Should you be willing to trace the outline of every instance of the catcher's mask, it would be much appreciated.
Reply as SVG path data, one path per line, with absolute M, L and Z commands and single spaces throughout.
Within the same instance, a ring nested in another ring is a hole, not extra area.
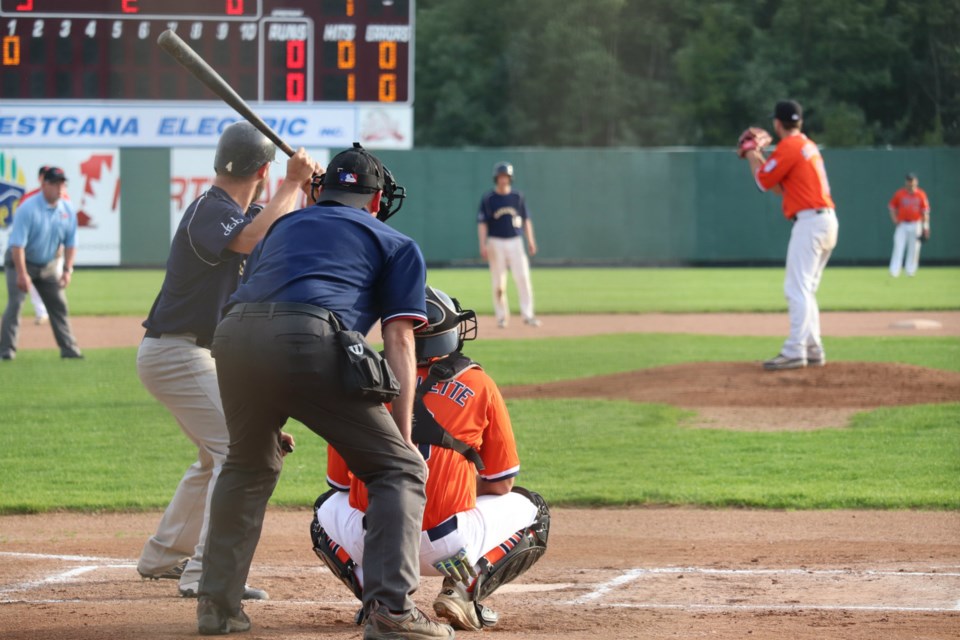
M 476 313 L 472 310 L 463 310 L 458 301 L 445 293 L 428 285 L 425 290 L 428 323 L 415 334 L 416 355 L 418 363 L 424 364 L 433 359 L 444 357 L 461 349 L 465 341 L 475 339 L 477 334 L 477 324 Z
M 376 215 L 378 219 L 384 222 L 400 210 L 406 195 L 405 187 L 398 185 L 392 173 L 383 165 L 379 159 L 361 146 L 359 142 L 354 142 L 353 147 L 338 154 L 333 158 L 322 176 L 313 181 L 311 198 L 316 202 L 332 201 L 349 206 L 360 208 L 366 205 L 374 193 L 382 191 L 380 209 Z M 322 185 L 323 191 L 318 191 Z

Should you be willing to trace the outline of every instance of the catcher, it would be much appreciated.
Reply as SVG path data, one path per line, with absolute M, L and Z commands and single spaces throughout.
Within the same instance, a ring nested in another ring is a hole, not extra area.
M 771 142 L 771 136 L 761 129 L 749 128 L 739 137 L 737 154 L 748 161 L 752 177 L 761 191 L 770 191 L 782 197 L 783 214 L 793 225 L 787 253 L 784 289 L 789 311 L 790 333 L 778 355 L 764 362 L 764 369 L 773 371 L 825 365 L 826 359 L 821 337 L 819 310 L 816 293 L 826 265 L 837 242 L 838 222 L 822 157 L 816 144 L 802 133 L 802 108 L 796 101 L 777 102 L 772 116 L 774 129 L 781 141 L 768 159 L 761 153 Z
M 526 571 L 545 553 L 550 523 L 549 508 L 540 495 L 513 485 L 520 466 L 510 420 L 503 398 L 493 380 L 475 363 L 460 352 L 465 341 L 476 338 L 476 314 L 470 310 L 462 310 L 458 302 L 441 291 L 426 286 L 428 326 L 414 336 L 418 363 L 418 384 L 414 409 L 413 439 L 428 463 L 427 499 L 420 538 L 420 570 L 422 575 L 444 575 L 443 587 L 433 603 L 434 612 L 459 630 L 478 630 L 496 625 L 500 615 L 481 603 L 485 598 Z M 311 532 L 315 552 L 358 599 L 362 599 L 364 578 L 362 568 L 367 493 L 363 483 L 353 476 L 333 448 L 328 448 L 328 483 L 334 488 L 317 498 Z M 356 621 L 362 623 L 362 610 Z

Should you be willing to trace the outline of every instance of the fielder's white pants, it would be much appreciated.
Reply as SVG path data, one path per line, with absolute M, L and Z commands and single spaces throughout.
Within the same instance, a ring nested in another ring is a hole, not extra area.
M 814 210 L 805 210 L 798 213 L 792 231 L 787 253 L 784 291 L 788 304 L 790 324 L 790 333 L 780 353 L 789 358 L 802 358 L 817 357 L 823 355 L 819 309 L 815 294 L 818 288 L 826 265 L 837 243 L 838 233 L 838 222 L 833 209 L 817 215 Z
M 893 250 L 890 265 L 890 272 L 893 277 L 898 277 L 904 265 L 906 259 L 905 270 L 908 276 L 914 276 L 918 268 L 921 244 L 919 240 L 919 236 L 922 226 L 922 222 L 902 222 L 897 224 L 894 235 Z
M 185 435 L 198 447 L 198 458 L 186 471 L 154 534 L 145 545 L 138 563 L 138 571 L 148 574 L 160 573 L 174 566 L 184 557 L 191 557 L 180 580 L 181 587 L 199 582 L 202 568 L 203 549 L 208 527 L 210 502 L 215 484 L 227 454 L 229 438 L 222 406 L 214 361 L 209 350 L 198 347 L 193 336 L 165 334 L 162 338 L 144 338 L 138 352 L 137 364 L 139 376 L 146 389 L 173 414 Z
M 512 274 L 517 288 L 521 314 L 524 319 L 534 318 L 534 306 L 529 264 L 522 237 L 511 238 L 487 237 L 487 250 L 493 290 L 493 300 L 495 315 L 498 321 L 506 321 L 510 314 L 506 291 L 506 277 L 508 269 Z
M 48 312 L 42 299 L 31 280 L 28 285 L 30 298 L 34 309 L 35 317 L 39 319 L 48 317 Z M 63 256 L 60 256 L 57 261 L 57 278 L 62 277 L 64 264 L 64 260 Z
M 441 576 L 432 564 L 456 555 L 462 549 L 466 549 L 467 556 L 476 564 L 483 556 L 508 539 L 516 532 L 533 524 L 537 514 L 537 507 L 529 500 L 516 492 L 500 496 L 480 496 L 474 509 L 456 514 L 458 528 L 439 539 L 431 541 L 427 532 L 421 532 L 420 551 L 420 575 Z M 364 550 L 363 512 L 350 506 L 348 492 L 337 492 L 325 501 L 317 511 L 318 521 L 329 537 L 343 548 L 357 565 L 357 578 L 363 585 L 362 561 Z

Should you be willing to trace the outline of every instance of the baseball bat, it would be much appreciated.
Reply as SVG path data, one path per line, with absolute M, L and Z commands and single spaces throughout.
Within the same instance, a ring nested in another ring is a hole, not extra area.
M 240 115 L 260 131 L 288 156 L 293 156 L 295 152 L 270 126 L 266 124 L 221 76 L 197 53 L 172 30 L 168 29 L 162 32 L 158 38 L 157 44 L 180 64 L 231 107 Z

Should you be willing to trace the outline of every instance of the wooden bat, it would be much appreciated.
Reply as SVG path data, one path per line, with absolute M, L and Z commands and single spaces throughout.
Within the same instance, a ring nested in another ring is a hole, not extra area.
M 293 156 L 295 152 L 279 135 L 256 114 L 242 97 L 200 56 L 172 30 L 168 29 L 161 33 L 157 40 L 157 44 L 241 116 L 260 131 L 288 156 Z

